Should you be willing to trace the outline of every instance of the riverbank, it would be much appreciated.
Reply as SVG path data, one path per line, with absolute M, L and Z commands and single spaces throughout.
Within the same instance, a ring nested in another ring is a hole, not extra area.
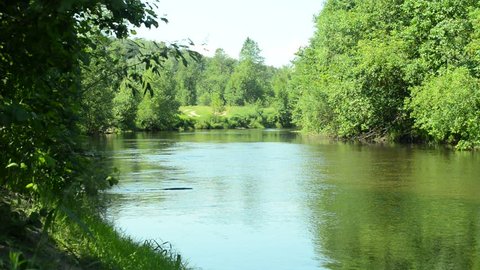
M 181 257 L 154 241 L 147 241 L 143 243 L 138 243 L 117 230 L 96 211 L 88 208 L 73 209 L 62 206 L 53 211 L 46 212 L 31 204 L 18 195 L 2 191 L 2 198 L 0 202 L 0 213 L 2 217 L 2 223 L 0 227 L 0 269 L 133 269 L 186 269 Z
M 181 106 L 179 110 L 180 111 L 179 120 L 180 118 L 178 130 L 209 129 L 264 128 L 278 128 L 283 127 L 281 121 L 281 117 L 274 107 L 262 107 L 254 105 L 248 106 L 227 106 L 220 108 L 216 108 L 209 106 Z

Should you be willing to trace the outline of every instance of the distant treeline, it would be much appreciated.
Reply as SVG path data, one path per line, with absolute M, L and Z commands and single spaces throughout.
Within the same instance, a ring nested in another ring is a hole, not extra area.
M 287 87 L 289 72 L 287 68 L 276 68 L 265 65 L 258 44 L 250 38 L 246 39 L 237 60 L 229 57 L 222 49 L 217 49 L 213 57 L 202 57 L 198 54 L 187 50 L 187 46 L 169 45 L 140 39 L 126 40 L 99 38 L 95 51 L 89 63 L 82 68 L 82 79 L 83 91 L 80 118 L 80 126 L 87 134 L 101 133 L 111 129 L 122 130 L 167 130 L 183 128 L 195 125 L 186 122 L 179 114 L 179 106 L 206 105 L 221 113 L 225 106 L 240 106 L 251 105 L 264 108 L 274 108 L 274 116 L 277 126 L 288 127 L 291 123 L 290 111 L 288 108 Z M 141 63 L 139 59 L 157 58 L 163 63 L 159 66 L 150 66 L 147 60 Z M 169 55 L 172 50 L 176 51 L 174 56 Z M 138 83 L 141 76 L 143 83 Z
M 342 138 L 370 139 L 385 139 L 397 141 L 418 141 L 454 144 L 459 149 L 477 148 L 480 144 L 480 2 L 476 0 L 374 0 L 327 0 L 316 20 L 316 32 L 309 45 L 298 53 L 289 87 L 293 102 L 293 114 L 294 122 L 308 131 L 321 132 Z

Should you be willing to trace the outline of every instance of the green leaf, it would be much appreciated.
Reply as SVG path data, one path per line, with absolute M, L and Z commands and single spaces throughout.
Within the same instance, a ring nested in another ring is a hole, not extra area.
M 30 183 L 25 186 L 27 189 L 31 189 L 36 190 L 37 186 L 37 185 L 33 183 Z
M 4 168 L 18 167 L 20 166 L 16 163 L 11 163 L 9 164 Z
M 45 158 L 42 156 L 41 155 L 38 159 L 38 160 L 40 164 L 44 164 L 45 162 Z

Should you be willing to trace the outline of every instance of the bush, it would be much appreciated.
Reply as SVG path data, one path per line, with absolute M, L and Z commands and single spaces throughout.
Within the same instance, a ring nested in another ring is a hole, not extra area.
M 415 122 L 413 126 L 425 132 L 435 140 L 439 142 L 444 142 L 456 145 L 457 148 L 462 149 L 477 147 L 480 145 L 480 86 L 478 80 L 472 77 L 466 68 L 458 68 L 454 70 L 447 70 L 441 75 L 432 78 L 428 80 L 421 86 L 412 88 L 411 98 L 406 105 L 411 111 L 411 116 Z
M 216 115 L 210 115 L 205 118 L 201 120 L 200 120 L 194 124 L 195 129 L 225 129 L 230 128 L 229 126 L 228 119 L 224 117 Z
M 177 117 L 175 127 L 175 129 L 182 131 L 185 130 L 191 130 L 195 128 L 196 121 L 193 119 L 183 114 L 178 114 Z
M 177 101 L 173 101 L 172 97 L 174 96 L 175 87 L 175 83 L 170 74 L 162 74 L 157 76 L 152 75 L 153 95 L 147 94 L 143 99 L 138 106 L 137 117 L 136 119 L 138 128 L 145 130 L 170 130 L 174 128 L 179 108 L 179 104 Z

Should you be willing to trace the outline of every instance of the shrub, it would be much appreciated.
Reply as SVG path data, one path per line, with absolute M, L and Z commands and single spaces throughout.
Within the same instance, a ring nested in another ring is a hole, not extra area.
M 480 86 L 478 80 L 472 77 L 466 68 L 458 68 L 454 70 L 447 70 L 441 75 L 428 79 L 422 86 L 412 88 L 411 99 L 407 101 L 406 105 L 411 111 L 411 115 L 415 122 L 414 127 L 424 131 L 436 141 L 454 144 L 458 149 L 464 149 L 476 147 L 480 145 Z

